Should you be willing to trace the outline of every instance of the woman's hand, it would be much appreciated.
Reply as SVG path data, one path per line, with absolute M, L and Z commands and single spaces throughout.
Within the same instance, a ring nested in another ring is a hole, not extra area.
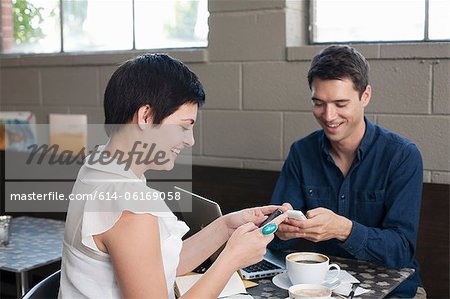
M 288 208 L 285 206 L 268 205 L 268 206 L 249 208 L 234 212 L 223 216 L 223 220 L 225 224 L 228 231 L 230 237 L 236 229 L 242 225 L 250 222 L 254 224 L 255 226 L 259 226 L 267 217 L 271 213 L 277 209 L 281 209 L 284 213 Z
M 239 269 L 256 263 L 262 260 L 265 253 L 267 244 L 274 238 L 274 234 L 264 235 L 262 232 L 262 228 L 258 228 L 253 222 L 249 222 L 240 226 L 234 231 L 227 244 L 222 254 L 227 257 L 227 260 L 234 265 L 235 269 Z M 284 221 L 287 217 L 287 214 L 282 214 L 270 222 L 278 225 Z M 264 216 L 262 220 L 264 220 Z

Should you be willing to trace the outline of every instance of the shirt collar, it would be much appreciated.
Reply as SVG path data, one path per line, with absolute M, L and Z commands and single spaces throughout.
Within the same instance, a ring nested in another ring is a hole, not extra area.
M 373 141 L 375 136 L 375 126 L 367 117 L 363 117 L 366 124 L 365 134 L 364 135 L 360 145 L 358 149 L 358 155 L 361 155 L 361 160 L 366 152 L 367 152 Z
M 364 120 L 366 125 L 365 132 L 362 140 L 358 148 L 357 153 L 357 157 L 360 161 L 362 159 L 370 146 L 371 145 L 375 135 L 375 125 L 365 116 L 364 115 Z M 321 134 L 321 135 L 319 139 L 320 146 L 323 152 L 327 155 L 328 159 L 332 159 L 332 158 L 329 151 L 330 143 L 330 142 L 322 129 Z

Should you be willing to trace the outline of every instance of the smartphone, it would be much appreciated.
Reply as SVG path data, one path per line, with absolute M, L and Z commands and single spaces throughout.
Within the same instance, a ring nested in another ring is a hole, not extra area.
M 276 210 L 269 215 L 267 219 L 262 222 L 259 226 L 260 227 L 262 227 L 283 213 L 280 209 L 278 209 Z
M 288 217 L 293 219 L 300 220 L 307 220 L 306 216 L 299 210 L 288 210 L 286 213 Z

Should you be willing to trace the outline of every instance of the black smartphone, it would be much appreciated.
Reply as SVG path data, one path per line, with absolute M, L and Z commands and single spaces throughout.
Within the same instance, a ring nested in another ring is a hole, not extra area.
M 278 209 L 276 210 L 269 215 L 267 219 L 262 222 L 259 226 L 260 227 L 262 227 L 283 213 L 280 209 Z

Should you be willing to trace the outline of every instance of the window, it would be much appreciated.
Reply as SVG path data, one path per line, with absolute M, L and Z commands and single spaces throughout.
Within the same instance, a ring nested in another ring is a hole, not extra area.
M 1 0 L 2 16 L 2 53 L 42 53 L 121 50 L 173 48 L 188 47 L 207 47 L 208 19 L 207 0 Z
M 312 43 L 337 42 L 365 42 L 388 41 L 417 41 L 450 40 L 450 0 L 347 0 L 343 1 L 327 0 L 313 0 L 311 10 L 312 15 L 311 38 Z

